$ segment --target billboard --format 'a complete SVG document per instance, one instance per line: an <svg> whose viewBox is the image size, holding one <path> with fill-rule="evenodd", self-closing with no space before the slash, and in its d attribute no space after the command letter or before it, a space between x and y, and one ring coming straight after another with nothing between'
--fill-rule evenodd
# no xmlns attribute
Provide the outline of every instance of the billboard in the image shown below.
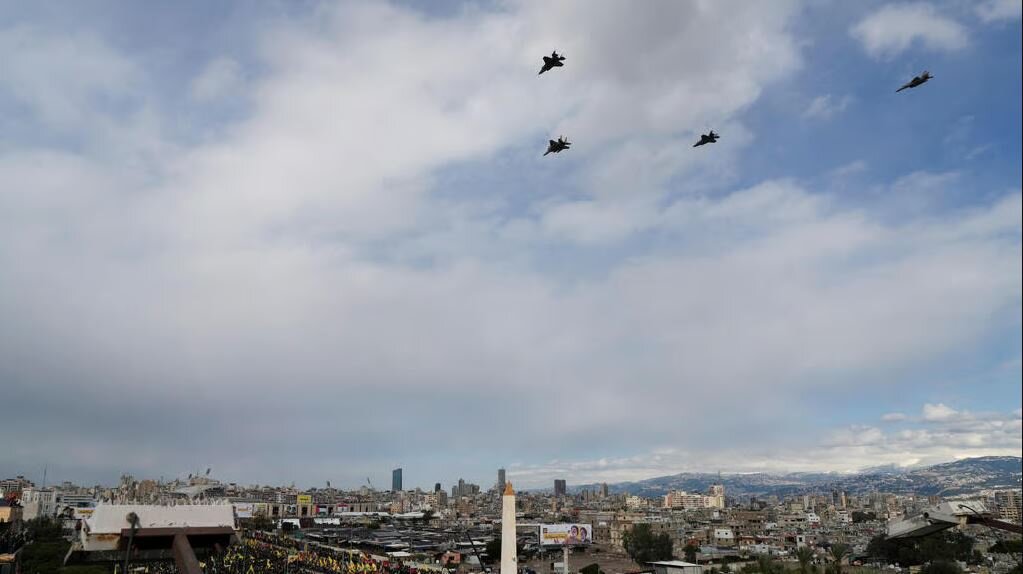
<svg viewBox="0 0 1023 574"><path fill-rule="evenodd" d="M73 508L73 518L78 519L82 519L91 517L95 509L92 507L85 508Z"/></svg>
<svg viewBox="0 0 1023 574"><path fill-rule="evenodd" d="M548 546L555 545L583 545L592 543L592 524L565 523L567 524L540 524L540 544Z"/></svg>
<svg viewBox="0 0 1023 574"><path fill-rule="evenodd" d="M252 518L255 513L255 504L246 502L238 503L237 502L232 504L237 518Z"/></svg>
<svg viewBox="0 0 1023 574"><path fill-rule="evenodd" d="M296 505L309 505L312 503L312 499L311 495L296 495Z"/></svg>

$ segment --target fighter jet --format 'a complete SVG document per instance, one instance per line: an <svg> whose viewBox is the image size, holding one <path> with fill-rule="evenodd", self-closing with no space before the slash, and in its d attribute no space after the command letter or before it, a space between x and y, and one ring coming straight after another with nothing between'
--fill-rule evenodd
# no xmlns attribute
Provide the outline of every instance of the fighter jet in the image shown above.
<svg viewBox="0 0 1023 574"><path fill-rule="evenodd" d="M693 147L698 147L710 143L716 143L720 135L716 134L711 130L708 134L702 135L700 139Z"/></svg>
<svg viewBox="0 0 1023 574"><path fill-rule="evenodd" d="M896 91L896 93L900 92L905 89L918 87L926 82L933 77L928 71L924 71L923 73L918 76L914 77L911 81L905 84Z"/></svg>
<svg viewBox="0 0 1023 574"><path fill-rule="evenodd" d="M565 56L558 55L556 51L553 51L551 57L545 56L543 58L544 63L538 75L540 75L550 70L555 67L561 67L565 64L561 63L565 60Z"/></svg>
<svg viewBox="0 0 1023 574"><path fill-rule="evenodd" d="M543 156L545 156L551 153L559 153L564 150L569 148L572 144L566 140L564 136L560 136L557 141L553 140L549 140L549 145L547 150Z"/></svg>

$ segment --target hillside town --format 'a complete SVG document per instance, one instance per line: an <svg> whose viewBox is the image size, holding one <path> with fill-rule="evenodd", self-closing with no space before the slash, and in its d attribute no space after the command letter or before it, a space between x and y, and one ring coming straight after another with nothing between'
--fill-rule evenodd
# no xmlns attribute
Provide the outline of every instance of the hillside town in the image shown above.
<svg viewBox="0 0 1023 574"><path fill-rule="evenodd" d="M836 561L834 549L841 549L837 562L858 568L914 571L929 556L907 554L889 542L890 525L958 501L983 520L963 522L928 539L941 539L950 551L940 550L939 557L959 564L963 571L1000 573L1019 568L1018 557L1004 549L1020 549L1020 489L985 490L951 497L881 492L854 495L842 490L820 490L785 496L735 496L722 484L712 484L704 493L672 490L657 498L613 492L608 484L569 489L566 479L557 479L550 489L520 490L513 499L511 521L517 548L515 568L519 574L579 572L591 564L606 574L646 573L664 562L666 568L691 568L684 574L762 568L765 560L795 568L809 563L823 567ZM200 530L208 540L218 532L220 547L269 545L281 551L280 557L348 566L355 555L366 563L465 573L494 571L504 540L502 526L510 522L504 492L510 489L504 468L497 471L495 483L486 487L461 480L447 488L437 482L432 489L404 488L401 468L393 470L391 489L376 489L370 482L357 489L228 484L211 477L209 471L169 481L122 476L115 486L38 485L20 475L0 481L0 517L7 560L13 563L19 534L40 521L54 521L69 544L68 563L118 564L125 553L124 542L104 543L103 524L113 524L109 532L120 534L126 511L154 520L149 528L185 527ZM543 539L559 525L578 526L585 543L567 545ZM140 565L165 563L168 549L140 546L132 552ZM206 539L195 548L196 555L215 556Z"/></svg>

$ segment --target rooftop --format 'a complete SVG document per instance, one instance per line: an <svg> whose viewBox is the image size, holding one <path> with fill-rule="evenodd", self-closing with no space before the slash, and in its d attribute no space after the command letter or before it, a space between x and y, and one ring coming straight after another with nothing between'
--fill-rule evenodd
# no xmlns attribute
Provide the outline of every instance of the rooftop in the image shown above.
<svg viewBox="0 0 1023 574"><path fill-rule="evenodd" d="M96 507L91 517L85 519L90 533L120 533L122 529L130 528L127 518L128 513L133 512L139 517L139 528L198 527L234 527L235 523L232 505L179 505L173 506L128 504L124 505L114 505L102 504Z"/></svg>

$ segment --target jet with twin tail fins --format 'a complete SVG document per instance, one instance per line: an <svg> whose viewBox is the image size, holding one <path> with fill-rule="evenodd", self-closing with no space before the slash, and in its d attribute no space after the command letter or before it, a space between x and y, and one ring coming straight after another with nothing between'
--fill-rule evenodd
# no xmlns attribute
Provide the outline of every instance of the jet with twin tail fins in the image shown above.
<svg viewBox="0 0 1023 574"><path fill-rule="evenodd" d="M538 75L540 75L556 67L560 67L564 66L563 62L566 58L560 55L555 51L553 51L551 56L544 56L543 59L544 64Z"/></svg>
<svg viewBox="0 0 1023 574"><path fill-rule="evenodd" d="M559 153L564 150L568 149L572 144L566 140L564 136L560 136L558 140L549 140L549 145L547 151L542 155L545 156L551 153Z"/></svg>
<svg viewBox="0 0 1023 574"><path fill-rule="evenodd" d="M707 144L712 143L716 143L720 136L711 131L707 134L703 135L702 134L700 140L692 147L698 147Z"/></svg>
<svg viewBox="0 0 1023 574"><path fill-rule="evenodd" d="M899 88L895 93L901 92L902 90L914 88L919 86L925 83L934 77L927 71L924 71L923 73L915 77L910 81Z"/></svg>

